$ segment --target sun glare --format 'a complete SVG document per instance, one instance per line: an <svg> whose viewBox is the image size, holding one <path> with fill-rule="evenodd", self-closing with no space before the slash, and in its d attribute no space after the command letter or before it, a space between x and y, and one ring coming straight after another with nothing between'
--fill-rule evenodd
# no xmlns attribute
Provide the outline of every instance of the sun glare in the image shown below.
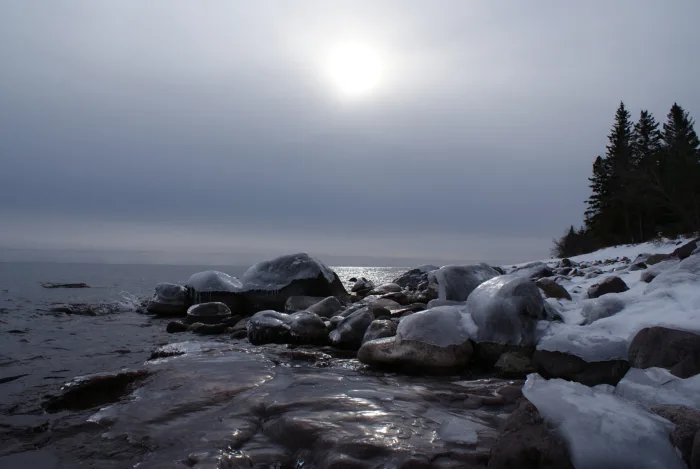
<svg viewBox="0 0 700 469"><path fill-rule="evenodd" d="M344 46L333 50L330 55L329 69L331 78L340 91L346 96L353 97L364 95L376 88L380 81L382 74L382 64L376 52L369 48L361 46Z"/></svg>

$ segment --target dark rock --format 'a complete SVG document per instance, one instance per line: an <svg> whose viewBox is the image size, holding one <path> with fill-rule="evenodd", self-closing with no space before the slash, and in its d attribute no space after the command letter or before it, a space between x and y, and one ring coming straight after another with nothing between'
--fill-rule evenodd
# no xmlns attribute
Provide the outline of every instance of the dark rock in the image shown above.
<svg viewBox="0 0 700 469"><path fill-rule="evenodd" d="M309 296L290 296L286 301L284 307L284 311L290 313L306 310L312 306L315 305L324 300L325 299L321 297Z"/></svg>
<svg viewBox="0 0 700 469"><path fill-rule="evenodd" d="M430 265L425 265L408 271L403 274L391 282L397 284L403 288L413 290L417 289L421 283L428 281L428 273L440 268L438 266Z"/></svg>
<svg viewBox="0 0 700 469"><path fill-rule="evenodd" d="M700 373L700 335L689 332L681 331L658 326L643 329L636 334L629 347L628 357L630 364L634 367L643 369L653 367L667 368L672 374L681 378L687 378Z"/></svg>
<svg viewBox="0 0 700 469"><path fill-rule="evenodd" d="M560 266L563 267L568 268L573 267L573 264L571 260L567 258L563 258L560 262Z"/></svg>
<svg viewBox="0 0 700 469"><path fill-rule="evenodd" d="M412 303L411 298L406 292L401 291L401 292L388 293L381 296L381 299L390 300L395 302L402 306L406 306Z"/></svg>
<svg viewBox="0 0 700 469"><path fill-rule="evenodd" d="M671 434L671 439L674 445L680 452L685 462L691 467L691 462L693 450L693 445L696 434L700 431L700 411L689 407L678 405L657 405L650 408L652 412L674 423L676 426Z"/></svg>
<svg viewBox="0 0 700 469"><path fill-rule="evenodd" d="M160 283L156 286L154 295L147 305L147 312L166 317L172 317L185 316L189 305L187 290L185 287L176 284L168 283Z"/></svg>
<svg viewBox="0 0 700 469"><path fill-rule="evenodd" d="M493 269L501 275L505 275L506 273L506 272L502 267L496 266L491 266Z"/></svg>
<svg viewBox="0 0 700 469"><path fill-rule="evenodd" d="M491 450L491 455L488 466L489 469L574 469L565 441L552 429L547 424L534 405L523 398L517 408L509 417L506 422L502 433Z"/></svg>
<svg viewBox="0 0 700 469"><path fill-rule="evenodd" d="M475 360L480 367L488 369L494 367L498 360L505 354L513 354L531 359L535 349L534 345L523 346L517 345L509 345L485 341L474 344L474 354Z"/></svg>
<svg viewBox="0 0 700 469"><path fill-rule="evenodd" d="M8 383L29 375L28 373L24 373L26 374L22 374L5 377L0 378L0 384Z"/></svg>
<svg viewBox="0 0 700 469"><path fill-rule="evenodd" d="M620 293L629 290L629 289L625 282L620 278L615 276L611 276L592 286L588 289L588 298L597 298L603 295L611 293Z"/></svg>
<svg viewBox="0 0 700 469"><path fill-rule="evenodd" d="M653 254L649 256L643 261L650 266L661 262L670 259L672 256L669 254Z"/></svg>
<svg viewBox="0 0 700 469"><path fill-rule="evenodd" d="M329 318L333 316L343 309L343 306L340 301L336 298L331 296L324 299L318 302L307 308L307 311L315 314L322 318Z"/></svg>
<svg viewBox="0 0 700 469"><path fill-rule="evenodd" d="M356 282L357 282L357 278L355 277L351 277L348 281L353 283Z"/></svg>
<svg viewBox="0 0 700 469"><path fill-rule="evenodd" d="M525 378L530 373L534 372L535 370L532 364L530 357L524 354L516 352L506 352L501 355L495 364L494 367L499 376L506 378Z"/></svg>
<svg viewBox="0 0 700 469"><path fill-rule="evenodd" d="M690 469L700 469L700 431L698 431L695 436L693 442L689 466L690 466Z"/></svg>
<svg viewBox="0 0 700 469"><path fill-rule="evenodd" d="M289 315L272 311L261 311L251 317L248 323L248 340L255 345L259 345L271 343L284 344L310 345L314 344L322 345L328 342L328 332L325 324L321 318L316 314L304 311Z"/></svg>
<svg viewBox="0 0 700 469"><path fill-rule="evenodd" d="M190 332L202 335L215 335L224 333L228 330L230 326L221 323L217 324L205 324L200 322L196 322L188 326L187 332Z"/></svg>
<svg viewBox="0 0 700 469"><path fill-rule="evenodd" d="M324 321L316 314L306 311L302 311L289 315L291 330L290 328L292 344L313 345L324 345L328 343L328 330Z"/></svg>
<svg viewBox="0 0 700 469"><path fill-rule="evenodd" d="M389 320L374 320L370 325L363 336L362 343L381 338L392 337L396 335L397 324L393 321Z"/></svg>
<svg viewBox="0 0 700 469"><path fill-rule="evenodd" d="M595 362L587 362L579 357L566 353L541 350L536 350L532 358L533 364L539 374L546 378L560 378L581 383L588 386L594 386L600 384L616 385L624 376L630 368L630 362L623 360L615 360Z"/></svg>
<svg viewBox="0 0 700 469"><path fill-rule="evenodd" d="M70 410L74 411L87 409L118 401L135 387L135 384L146 378L150 373L145 370L125 370L113 373L105 373L90 375L78 378L64 385L61 389L59 394L48 399L43 405L44 409L48 412L57 412L65 410Z"/></svg>
<svg viewBox="0 0 700 469"><path fill-rule="evenodd" d="M40 284L42 287L48 289L77 289L90 288L90 286L85 283L59 283L45 282Z"/></svg>
<svg viewBox="0 0 700 469"><path fill-rule="evenodd" d="M553 280L549 278L541 278L536 281L536 285L542 290L547 298L552 298L561 299L572 300L571 296L565 288L557 283Z"/></svg>
<svg viewBox="0 0 700 469"><path fill-rule="evenodd" d="M484 282L500 275L500 274L487 264L482 263L473 265L448 265L430 273L429 278L430 283L437 286L438 298L442 300L461 301L466 301L471 292Z"/></svg>
<svg viewBox="0 0 700 469"><path fill-rule="evenodd" d="M417 312L422 311L427 309L427 305L423 303L413 303L400 310L396 311L392 316L398 317L402 317Z"/></svg>
<svg viewBox="0 0 700 469"><path fill-rule="evenodd" d="M510 273L513 275L520 277L528 278L532 280L537 280L541 278L551 277L554 276L554 272L547 265L542 262L534 262L517 268Z"/></svg>
<svg viewBox="0 0 700 469"><path fill-rule="evenodd" d="M359 349L362 344L362 340L366 331L374 320L374 317L369 309L365 307L354 312L343 319L329 335L332 344L337 347L342 348L355 350Z"/></svg>
<svg viewBox="0 0 700 469"><path fill-rule="evenodd" d="M643 262L639 262L634 264L629 267L629 271L636 271L643 270L647 268L647 265Z"/></svg>
<svg viewBox="0 0 700 469"><path fill-rule="evenodd" d="M208 303L202 303L191 306L187 311L187 315L185 322L189 324L199 323L206 324L219 324L232 316L231 311L226 304L219 302L212 302Z"/></svg>
<svg viewBox="0 0 700 469"><path fill-rule="evenodd" d="M671 253L671 256L677 257L681 260L686 259L684 258L690 257L697 248L700 247L700 238L696 238L698 239L693 240L678 248Z"/></svg>
<svg viewBox="0 0 700 469"><path fill-rule="evenodd" d="M189 326L180 321L172 321L170 322L169 322L166 328L166 332L171 333L177 333L186 332Z"/></svg>
<svg viewBox="0 0 700 469"><path fill-rule="evenodd" d="M369 306L369 308L373 316L374 317L378 319L381 318L389 318L393 315L392 314L390 310L382 306L381 306L373 304Z"/></svg>

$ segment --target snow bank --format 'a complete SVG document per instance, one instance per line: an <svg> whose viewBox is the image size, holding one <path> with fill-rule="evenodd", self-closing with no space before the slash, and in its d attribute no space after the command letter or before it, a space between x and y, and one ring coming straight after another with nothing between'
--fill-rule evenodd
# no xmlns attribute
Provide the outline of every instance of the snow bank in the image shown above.
<svg viewBox="0 0 700 469"><path fill-rule="evenodd" d="M605 389L594 389L581 384L557 379L545 380L538 375L529 375L523 389L524 396L537 407L540 414L552 424L567 443L574 466L578 469L612 469L621 467L643 469L681 469L685 467L672 444L669 435L673 428L673 424L637 405L610 393Z"/></svg>

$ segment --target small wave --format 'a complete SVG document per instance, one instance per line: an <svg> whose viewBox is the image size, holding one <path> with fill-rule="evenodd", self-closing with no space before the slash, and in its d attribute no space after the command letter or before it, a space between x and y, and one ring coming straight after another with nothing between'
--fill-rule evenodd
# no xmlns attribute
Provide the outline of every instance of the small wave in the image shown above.
<svg viewBox="0 0 700 469"><path fill-rule="evenodd" d="M120 292L121 299L116 302L115 305L118 311L121 312L142 311L144 308L145 302L146 301L131 293L124 291Z"/></svg>

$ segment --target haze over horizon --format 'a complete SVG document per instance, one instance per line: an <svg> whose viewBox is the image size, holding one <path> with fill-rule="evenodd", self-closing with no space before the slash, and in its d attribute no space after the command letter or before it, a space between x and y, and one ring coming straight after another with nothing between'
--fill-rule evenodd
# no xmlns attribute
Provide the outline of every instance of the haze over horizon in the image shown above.
<svg viewBox="0 0 700 469"><path fill-rule="evenodd" d="M250 263L284 253L308 252L330 263L404 265L426 262L485 261L507 263L547 258L552 238L581 223L593 159L604 152L615 109L624 100L636 120L640 109L649 109L662 122L674 101L700 118L700 63L695 59L700 41L700 2L635 0L577 2L387 1L260 0L255 2L151 0L37 2L33 0L6 0L0 7L0 259L186 263Z"/></svg>

